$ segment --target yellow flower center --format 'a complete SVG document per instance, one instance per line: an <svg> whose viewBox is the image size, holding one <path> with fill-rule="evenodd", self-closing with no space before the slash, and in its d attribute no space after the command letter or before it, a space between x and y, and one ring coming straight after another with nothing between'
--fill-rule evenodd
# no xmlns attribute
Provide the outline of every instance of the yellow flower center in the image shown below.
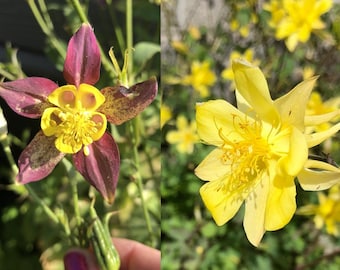
<svg viewBox="0 0 340 270"><path fill-rule="evenodd" d="M262 126L261 122L247 119L242 119L234 115L234 131L239 139L231 140L224 134L222 134L222 129L219 130L220 137L223 139L224 143L222 147L224 153L221 157L221 162L230 167L228 181L222 184L226 192L234 193L235 192L242 194L243 193L248 193L257 183L262 173L267 171L268 166L267 162L270 155L270 147L266 139L261 136Z"/></svg>
<svg viewBox="0 0 340 270"><path fill-rule="evenodd" d="M48 96L48 101L58 107L47 108L43 113L41 121L41 128L46 136L56 136L55 145L59 152L75 154L83 148L85 155L89 155L89 150L88 146L94 141L99 140L103 135L106 129L107 123L106 116L95 111L104 103L105 98L96 87L86 84L82 84L77 88L73 85L66 85L58 88Z"/></svg>

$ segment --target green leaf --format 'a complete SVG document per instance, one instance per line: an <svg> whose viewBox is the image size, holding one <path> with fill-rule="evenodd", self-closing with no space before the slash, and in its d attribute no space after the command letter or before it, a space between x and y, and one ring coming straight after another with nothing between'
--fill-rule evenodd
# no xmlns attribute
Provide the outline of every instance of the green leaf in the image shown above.
<svg viewBox="0 0 340 270"><path fill-rule="evenodd" d="M149 42L140 42L140 43L135 44L133 58L134 56L134 63L138 70L141 70L146 64L156 53L160 52L160 45L158 44L153 43Z"/></svg>

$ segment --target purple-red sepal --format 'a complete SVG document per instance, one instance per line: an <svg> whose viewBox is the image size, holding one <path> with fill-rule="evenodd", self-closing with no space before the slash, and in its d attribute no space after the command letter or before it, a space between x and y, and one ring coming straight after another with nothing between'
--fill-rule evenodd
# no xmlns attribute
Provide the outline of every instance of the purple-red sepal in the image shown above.
<svg viewBox="0 0 340 270"><path fill-rule="evenodd" d="M45 136L42 131L39 131L33 139L27 146L23 151L20 156L18 162L19 172L17 176L17 181L22 184L24 184L41 180L50 174L55 167L61 160L65 154L58 151L55 147L54 142L55 138Z"/></svg>
<svg viewBox="0 0 340 270"><path fill-rule="evenodd" d="M105 97L105 103L97 110L106 115L108 121L113 124L118 125L123 123L135 117L145 109L155 98L158 90L157 78L153 77L148 80L134 85L129 88L123 86L119 86L107 87L101 90L101 92Z"/></svg>
<svg viewBox="0 0 340 270"><path fill-rule="evenodd" d="M88 182L98 190L108 203L113 203L119 174L120 162L119 150L117 145L112 137L109 133L105 132L102 138L89 145L89 154L87 157L82 150L72 156L76 168Z"/></svg>
<svg viewBox="0 0 340 270"><path fill-rule="evenodd" d="M100 52L97 41L92 28L89 24L84 23L79 29L71 38L68 44L67 52L66 57L64 64L64 68L63 73L64 77L68 84L76 85L78 87L81 83L85 83L93 85L98 81L100 74L100 67L101 61Z"/></svg>
<svg viewBox="0 0 340 270"><path fill-rule="evenodd" d="M39 77L28 77L28 78L7 82L0 83L0 96L6 101L10 108L20 115L30 118L39 118L42 114L44 110L52 105L47 100L48 95L54 91L58 86L57 84L50 80L45 78Z"/></svg>

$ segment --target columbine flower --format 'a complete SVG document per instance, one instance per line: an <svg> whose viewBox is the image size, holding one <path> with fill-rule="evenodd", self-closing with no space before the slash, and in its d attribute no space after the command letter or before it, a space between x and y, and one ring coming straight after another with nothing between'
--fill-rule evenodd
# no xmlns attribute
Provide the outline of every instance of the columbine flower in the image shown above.
<svg viewBox="0 0 340 270"><path fill-rule="evenodd" d="M249 240L253 245L257 246L266 231L278 230L287 224L292 217L296 209L295 195L296 191L294 180L297 175L301 185L307 190L315 190L328 188L339 180L340 173L339 169L324 162L308 160L308 148L320 143L340 129L338 124L325 132L308 135L304 135L304 114L309 95L316 81L316 77L302 82L287 94L273 101L270 96L266 80L260 69L245 61L233 61L238 109L223 100L214 100L197 104L196 118L198 134L202 141L216 147L201 163L195 170L196 176L208 182L200 188L200 194L206 206L211 213L217 225L223 225L231 219L245 201L244 229ZM321 115L318 120L326 121L328 117Z"/></svg>
<svg viewBox="0 0 340 270"><path fill-rule="evenodd" d="M208 87L209 87L215 84L216 78L215 74L210 70L210 64L207 60L201 63L196 61L192 63L191 68L191 74L186 76L182 79L182 83L185 85L192 85L192 86L196 91L200 93L200 96L204 98L205 97L209 96L209 91Z"/></svg>
<svg viewBox="0 0 340 270"><path fill-rule="evenodd" d="M17 180L22 184L40 180L49 175L60 160L67 154L72 154L75 167L84 177L93 186L111 203L114 199L114 194L118 178L120 162L118 147L110 134L106 131L107 121L118 125L134 117L153 101L157 91L157 83L155 78L133 86L129 89L122 86L106 87L100 91L93 85L98 81L100 72L100 53L96 38L90 25L84 23L79 30L72 37L68 45L63 74L68 85L60 86L48 79L39 77L31 77L10 82L0 83L0 95L14 111L23 116L30 118L41 118L41 129L21 154L18 161L19 169Z"/></svg>
<svg viewBox="0 0 340 270"><path fill-rule="evenodd" d="M326 226L326 230L329 234L337 236L339 235L340 215L340 192L339 185L336 185L329 189L328 196L322 192L318 192L318 196L319 204L317 205L307 205L302 207L298 209L298 213L304 215L315 215L314 222L317 228L320 229L324 226Z"/></svg>
<svg viewBox="0 0 340 270"><path fill-rule="evenodd" d="M320 19L321 15L329 11L332 5L332 0L281 0L283 1L272 0L269 4L265 5L265 9L271 12L272 18L270 25L276 29L276 39L280 40L284 39L287 47L289 51L293 51L299 42L304 43L308 41L312 31L322 29L326 26Z"/></svg>
<svg viewBox="0 0 340 270"><path fill-rule="evenodd" d="M195 121L190 122L189 124L187 118L181 115L179 117L178 115L176 122L177 130L175 131L170 131L167 133L166 140L171 144L176 144L176 146L177 150L181 153L187 153L189 154L193 152L194 146L195 143L199 142L199 138L196 132L196 125Z"/></svg>

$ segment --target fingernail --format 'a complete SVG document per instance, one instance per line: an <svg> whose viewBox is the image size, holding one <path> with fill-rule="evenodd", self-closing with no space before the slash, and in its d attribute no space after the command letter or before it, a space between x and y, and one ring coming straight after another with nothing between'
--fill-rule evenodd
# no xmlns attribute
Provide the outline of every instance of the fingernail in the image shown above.
<svg viewBox="0 0 340 270"><path fill-rule="evenodd" d="M77 250L69 250L64 257L64 264L65 270L89 270L88 261L83 251Z"/></svg>

